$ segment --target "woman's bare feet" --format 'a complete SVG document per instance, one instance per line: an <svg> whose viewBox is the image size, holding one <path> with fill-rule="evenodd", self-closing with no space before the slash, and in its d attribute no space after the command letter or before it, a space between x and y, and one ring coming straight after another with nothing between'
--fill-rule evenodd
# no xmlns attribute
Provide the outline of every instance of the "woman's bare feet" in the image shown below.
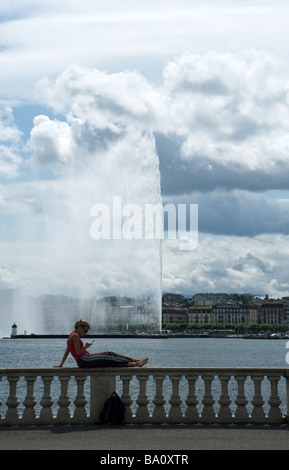
<svg viewBox="0 0 289 470"><path fill-rule="evenodd" d="M146 363L147 365L148 359L149 358L143 358L139 360L135 359L132 362L128 362L128 367L143 367Z"/></svg>
<svg viewBox="0 0 289 470"><path fill-rule="evenodd" d="M139 367L143 367L146 363L147 365L148 360L148 356L147 358L142 358L139 362Z"/></svg>

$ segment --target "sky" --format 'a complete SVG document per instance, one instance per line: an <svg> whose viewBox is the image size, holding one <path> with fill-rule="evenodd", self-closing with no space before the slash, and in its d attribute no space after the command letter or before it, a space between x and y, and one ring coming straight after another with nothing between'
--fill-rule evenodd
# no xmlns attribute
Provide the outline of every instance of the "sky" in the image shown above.
<svg viewBox="0 0 289 470"><path fill-rule="evenodd" d="M164 240L162 247L162 290L190 296L198 292L244 292L278 298L289 295L288 265L289 261L289 79L288 2L279 0L222 0L218 1L170 0L123 1L73 0L1 0L0 8L0 288L16 288L32 292L42 278L50 276L49 266L56 260L41 249L38 242L47 236L42 216L58 206L62 244L69 235L61 227L65 225L61 204L66 208L67 200L61 181L73 169L88 165L86 158L100 159L132 147L139 140L145 139L143 157L153 164L152 153L158 156L161 196L164 204L198 204L199 239L197 249L181 251L178 240ZM101 278L89 269L90 277L103 286L102 294L111 294L115 285L109 270L104 269ZM136 159L129 167L138 174L140 161ZM59 269L59 279L66 275ZM104 263L99 253L98 264Z"/></svg>

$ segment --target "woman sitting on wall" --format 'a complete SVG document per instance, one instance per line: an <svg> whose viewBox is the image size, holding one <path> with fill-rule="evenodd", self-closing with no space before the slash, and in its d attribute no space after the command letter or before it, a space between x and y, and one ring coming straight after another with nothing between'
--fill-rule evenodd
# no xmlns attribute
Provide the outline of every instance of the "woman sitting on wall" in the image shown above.
<svg viewBox="0 0 289 470"><path fill-rule="evenodd" d="M81 339L89 330L90 326L88 322L80 318L75 324L74 331L68 336L67 343L67 347L62 359L60 365L56 366L61 368L68 357L69 353L73 356L77 363L78 367L83 368L112 367L142 367L148 362L148 358L136 359L128 357L109 351L92 354L88 353L87 349L93 344L88 342L84 345Z"/></svg>

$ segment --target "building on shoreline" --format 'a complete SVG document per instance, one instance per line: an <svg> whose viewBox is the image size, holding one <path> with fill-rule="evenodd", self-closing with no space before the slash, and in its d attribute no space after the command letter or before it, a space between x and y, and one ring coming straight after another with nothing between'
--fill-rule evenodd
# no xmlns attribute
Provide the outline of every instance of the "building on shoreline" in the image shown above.
<svg viewBox="0 0 289 470"><path fill-rule="evenodd" d="M188 321L188 316L187 309L180 306L181 305L175 304L163 303L162 306L162 322L163 324L172 323L187 323Z"/></svg>
<svg viewBox="0 0 289 470"><path fill-rule="evenodd" d="M259 323L259 311L257 307L252 305L243 305L221 304L216 305L208 306L195 306L189 307L188 316L188 323L197 323L202 324L206 323L217 324L231 324L236 325L241 323L248 324Z"/></svg>
<svg viewBox="0 0 289 470"><path fill-rule="evenodd" d="M289 298L284 298L280 300L272 300L267 297L264 299L257 299L250 294L232 295L222 293L218 294L203 293L194 295L191 299L180 299L178 303L169 303L168 301L170 294L166 294L165 298L166 302L163 302L162 314L163 324L174 323L178 323L197 324L201 325L206 324L230 324L234 325L241 324L270 324L274 325L279 324L289 324Z"/></svg>
<svg viewBox="0 0 289 470"><path fill-rule="evenodd" d="M267 302L263 302L260 308L262 319L263 317L263 323L274 324L283 324L285 320L284 309L284 302L282 301L265 301Z"/></svg>

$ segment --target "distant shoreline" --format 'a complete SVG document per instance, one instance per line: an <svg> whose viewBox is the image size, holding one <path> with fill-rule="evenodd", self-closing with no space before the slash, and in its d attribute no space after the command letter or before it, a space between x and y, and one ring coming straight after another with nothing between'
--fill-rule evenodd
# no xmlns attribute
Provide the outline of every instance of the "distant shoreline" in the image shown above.
<svg viewBox="0 0 289 470"><path fill-rule="evenodd" d="M91 334L85 336L85 339L95 338L100 339L106 338L137 339L157 339L180 338L211 338L242 339L265 339L270 340L285 339L289 340L287 336L284 337L280 336L271 336L250 335L246 336L222 335L209 335L201 334L197 335L180 334L176 335L166 334ZM68 335L37 334L21 334L7 337L3 337L2 339L67 339Z"/></svg>
<svg viewBox="0 0 289 470"><path fill-rule="evenodd" d="M154 335L144 335L138 334L140 335L126 334L92 334L88 335L85 335L84 339L97 338L161 338L165 339L169 337L169 335L156 334ZM63 339L61 338L68 339L68 334L64 335L42 334L19 334L21 335L16 335L8 337L4 337L3 339Z"/></svg>

